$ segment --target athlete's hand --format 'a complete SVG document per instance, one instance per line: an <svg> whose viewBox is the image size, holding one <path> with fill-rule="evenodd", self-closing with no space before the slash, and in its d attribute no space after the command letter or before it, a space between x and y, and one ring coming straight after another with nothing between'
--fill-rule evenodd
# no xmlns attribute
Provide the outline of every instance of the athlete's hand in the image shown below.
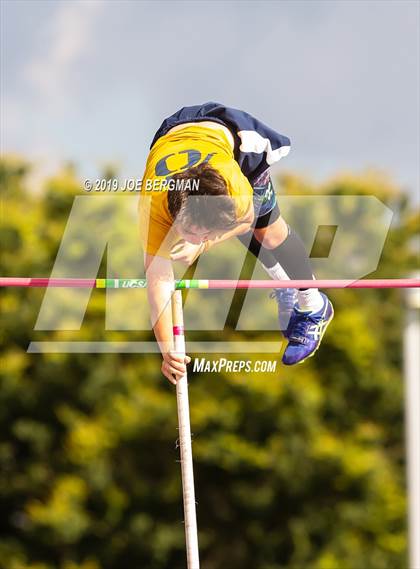
<svg viewBox="0 0 420 569"><path fill-rule="evenodd" d="M163 360L161 370L163 374L172 384L176 385L177 381L182 378L185 374L187 370L186 365L191 362L191 358L186 355L180 354L174 351L170 351L163 354Z"/></svg>
<svg viewBox="0 0 420 569"><path fill-rule="evenodd" d="M186 241L182 241L174 246L171 251L171 257L172 261L179 261L187 264L191 266L201 253L205 251L206 248L205 243L196 244L190 243Z"/></svg>

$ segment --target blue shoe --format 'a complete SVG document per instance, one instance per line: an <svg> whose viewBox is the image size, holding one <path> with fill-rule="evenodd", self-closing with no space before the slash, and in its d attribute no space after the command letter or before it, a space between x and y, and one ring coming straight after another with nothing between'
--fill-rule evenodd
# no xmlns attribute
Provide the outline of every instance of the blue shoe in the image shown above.
<svg viewBox="0 0 420 569"><path fill-rule="evenodd" d="M322 295L324 302L322 309L316 313L299 311L297 304L295 306L286 332L289 343L283 355L282 361L286 365L292 365L303 362L307 358L313 355L318 348L328 325L333 318L334 312L332 304L324 293L319 293Z"/></svg>
<svg viewBox="0 0 420 569"><path fill-rule="evenodd" d="M293 312L294 307L297 301L297 290L292 288L281 288L279 289L274 289L270 295L270 298L275 298L278 304L278 316L280 328L284 335L287 339L287 333L289 322Z"/></svg>

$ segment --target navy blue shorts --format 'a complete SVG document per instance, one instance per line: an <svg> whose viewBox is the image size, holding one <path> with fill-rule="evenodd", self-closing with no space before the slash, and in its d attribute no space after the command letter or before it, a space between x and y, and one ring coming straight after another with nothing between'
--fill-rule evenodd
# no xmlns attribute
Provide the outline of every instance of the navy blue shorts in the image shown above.
<svg viewBox="0 0 420 569"><path fill-rule="evenodd" d="M268 170L256 179L253 185L253 201L255 217L252 227L257 228L263 228L275 222L280 216L280 214L272 181Z"/></svg>

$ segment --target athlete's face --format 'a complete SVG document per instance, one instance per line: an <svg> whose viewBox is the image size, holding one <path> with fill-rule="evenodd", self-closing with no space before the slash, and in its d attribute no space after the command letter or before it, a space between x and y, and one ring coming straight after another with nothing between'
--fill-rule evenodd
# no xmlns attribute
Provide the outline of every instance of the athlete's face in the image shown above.
<svg viewBox="0 0 420 569"><path fill-rule="evenodd" d="M178 228L179 232L184 240L190 243L195 244L200 244L209 240L214 239L221 234L220 230L212 230L205 228L201 228L197 226L192 226L187 230L181 227Z"/></svg>

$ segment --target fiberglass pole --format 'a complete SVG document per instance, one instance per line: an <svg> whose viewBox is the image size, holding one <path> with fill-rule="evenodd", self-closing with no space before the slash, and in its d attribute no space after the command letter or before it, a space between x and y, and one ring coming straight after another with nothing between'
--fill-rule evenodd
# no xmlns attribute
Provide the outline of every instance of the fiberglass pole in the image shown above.
<svg viewBox="0 0 420 569"><path fill-rule="evenodd" d="M182 482L187 559L187 565L188 569L199 569L199 558L196 511L191 436L189 409L188 386L187 373L181 379L177 381L176 388L179 430L179 441L181 461ZM185 342L182 303L182 292L179 290L174 290L172 297L172 311L174 346L174 350L181 355L185 355Z"/></svg>
<svg viewBox="0 0 420 569"><path fill-rule="evenodd" d="M409 538L409 569L420 569L420 354L419 350L420 342L420 289L413 289L406 292L406 318L404 334L404 364L405 386L405 411L407 466L408 514Z"/></svg>

